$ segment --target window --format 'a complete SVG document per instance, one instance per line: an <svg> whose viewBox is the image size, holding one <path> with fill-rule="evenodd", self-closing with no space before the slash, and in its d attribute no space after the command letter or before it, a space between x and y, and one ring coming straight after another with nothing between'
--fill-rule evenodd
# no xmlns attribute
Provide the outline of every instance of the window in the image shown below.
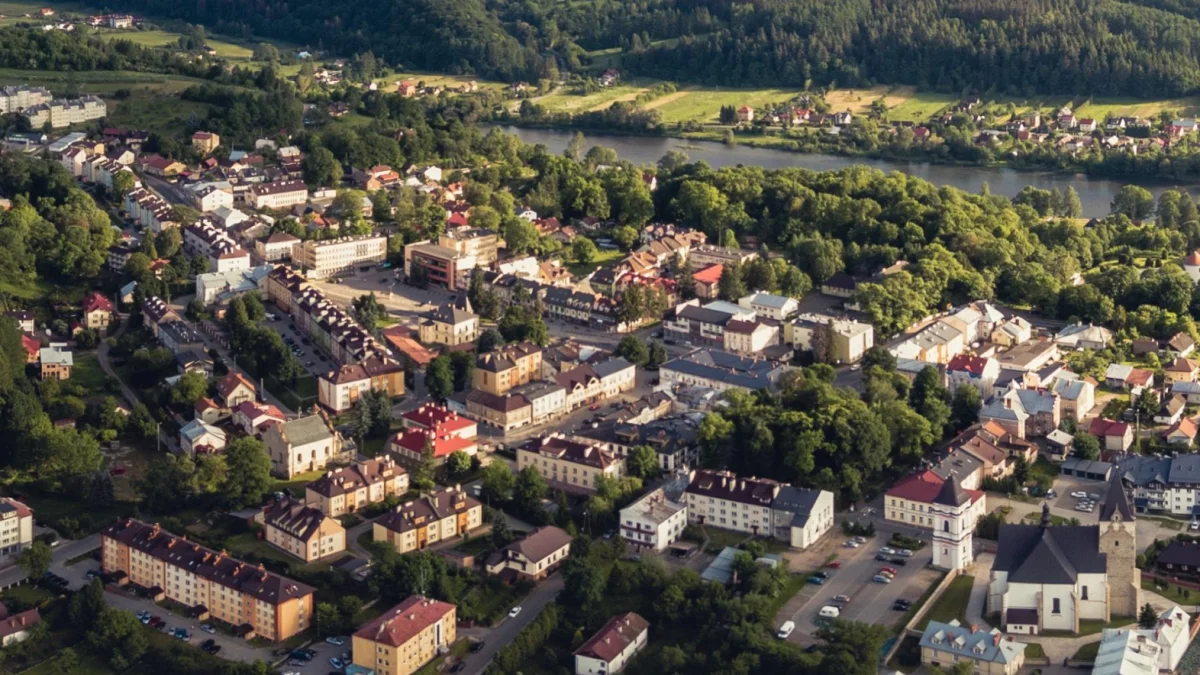
<svg viewBox="0 0 1200 675"><path fill-rule="evenodd" d="M1081 590L1081 599L1084 600L1088 600L1088 588L1084 585Z"/></svg>
<svg viewBox="0 0 1200 675"><path fill-rule="evenodd" d="M943 522L943 531L949 534L950 530L949 525L949 521L947 520Z"/></svg>
<svg viewBox="0 0 1200 675"><path fill-rule="evenodd" d="M1052 598L1052 614L1061 614L1060 598Z"/></svg>

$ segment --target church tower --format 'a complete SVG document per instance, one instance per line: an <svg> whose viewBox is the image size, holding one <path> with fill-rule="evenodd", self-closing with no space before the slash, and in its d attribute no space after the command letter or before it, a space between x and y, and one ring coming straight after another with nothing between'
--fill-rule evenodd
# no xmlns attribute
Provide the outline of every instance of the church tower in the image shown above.
<svg viewBox="0 0 1200 675"><path fill-rule="evenodd" d="M1109 620L1117 616L1136 617L1141 605L1141 572L1136 566L1137 551L1135 518L1127 498L1119 473L1114 469L1114 475L1099 514L1099 552L1106 555L1106 570L1109 599L1108 606Z"/></svg>
<svg viewBox="0 0 1200 675"><path fill-rule="evenodd" d="M954 477L950 476L945 480L940 491L929 508L934 525L933 532L933 566L943 569L965 569L973 563L973 522L969 522L968 513L971 506L971 499Z"/></svg>

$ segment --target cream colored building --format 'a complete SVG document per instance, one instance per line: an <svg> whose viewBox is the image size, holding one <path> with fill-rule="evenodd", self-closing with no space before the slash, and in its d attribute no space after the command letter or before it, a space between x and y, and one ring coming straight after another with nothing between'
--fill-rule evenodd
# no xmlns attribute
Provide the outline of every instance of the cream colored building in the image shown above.
<svg viewBox="0 0 1200 675"><path fill-rule="evenodd" d="M532 466L551 486L577 492L595 492L601 474L614 479L625 476L625 459L593 445L566 440L560 433L548 436L533 439L517 449L517 466L519 471Z"/></svg>
<svg viewBox="0 0 1200 675"><path fill-rule="evenodd" d="M25 109L50 102L52 98L50 91L44 88L25 85L0 87L0 114L8 114L21 112Z"/></svg>
<svg viewBox="0 0 1200 675"><path fill-rule="evenodd" d="M262 565L256 566L206 548L141 521L124 518L101 532L101 568L104 573L125 573L117 583L129 582L143 588L160 590L163 596L190 608L204 606L212 617L234 626L250 625L254 632L246 637L258 636L271 641L285 640L312 626L313 608L313 588L266 571Z"/></svg>
<svg viewBox="0 0 1200 675"><path fill-rule="evenodd" d="M884 502L884 515L886 521L924 529L932 529L935 525L933 504L945 481L930 469L918 474L913 474L901 480L886 492ZM967 523L973 529L978 518L986 514L986 494L976 490L964 489L971 500L971 505L968 509Z"/></svg>
<svg viewBox="0 0 1200 675"><path fill-rule="evenodd" d="M678 539L687 525L687 507L685 503L671 500L662 487L648 493L636 501L620 510L620 528L621 536L634 551L650 550L658 552L665 551L669 545Z"/></svg>
<svg viewBox="0 0 1200 675"><path fill-rule="evenodd" d="M543 350L534 343L528 341L502 347L494 351L482 354L477 357L473 375L473 388L493 394L501 395L513 388L527 383L540 377L542 368Z"/></svg>
<svg viewBox="0 0 1200 675"><path fill-rule="evenodd" d="M256 209L269 209L276 210L289 208L296 205L304 204L308 199L308 190L304 181L292 180L260 184L252 186L248 192L247 200Z"/></svg>
<svg viewBox="0 0 1200 675"><path fill-rule="evenodd" d="M611 618L597 633L574 652L575 675L614 675L622 671L628 662L648 644L648 622L637 613L627 612Z"/></svg>
<svg viewBox="0 0 1200 675"><path fill-rule="evenodd" d="M325 278L351 270L360 265L372 264L384 261L387 255L387 236L363 235L327 240L311 240L295 243L291 255L294 263L302 266L308 278L313 279Z"/></svg>
<svg viewBox="0 0 1200 675"><path fill-rule="evenodd" d="M780 329L778 325L771 325L758 321L735 320L728 321L723 333L724 344L725 350L736 354L745 355L758 354L768 347L778 343L780 334Z"/></svg>
<svg viewBox="0 0 1200 675"><path fill-rule="evenodd" d="M8 560L18 555L33 543L33 511L23 503L7 497L0 497L0 560Z"/></svg>
<svg viewBox="0 0 1200 675"><path fill-rule="evenodd" d="M695 471L685 492L689 522L758 535L768 536L772 529L772 503L782 484L768 479L740 478L732 472Z"/></svg>
<svg viewBox="0 0 1200 675"><path fill-rule="evenodd" d="M448 649L456 640L456 607L448 603L414 595L382 615L362 626L352 637L352 664L376 675L410 675L434 659L444 647Z"/></svg>
<svg viewBox="0 0 1200 675"><path fill-rule="evenodd" d="M419 325L419 339L424 344L443 344L451 347L473 342L477 339L479 330L479 317L471 312L469 307L457 307L449 302L427 313Z"/></svg>
<svg viewBox="0 0 1200 675"><path fill-rule="evenodd" d="M873 346L873 327L869 324L846 319L814 314L804 314L785 324L783 340L800 350L811 350L813 346L813 336L816 331L826 329L829 338L828 357L831 362L852 363L860 360L866 350Z"/></svg>
<svg viewBox="0 0 1200 675"><path fill-rule="evenodd" d="M379 457L355 463L350 466L330 471L306 486L306 503L332 517L353 513L371 504L382 502L388 497L405 495L409 488L409 474L390 457Z"/></svg>
<svg viewBox="0 0 1200 675"><path fill-rule="evenodd" d="M263 508L262 521L265 529L267 542L296 558L309 563L341 553L346 550L346 531L338 521L320 510L296 501L285 500Z"/></svg>
<svg viewBox="0 0 1200 675"><path fill-rule="evenodd" d="M979 629L975 626L963 626L955 619L948 624L930 620L920 639L921 663L930 666L936 666L946 671L953 670L957 663L969 661L972 665L971 672L980 675L1015 675L1024 666L1026 645L1013 640L995 628L989 631Z"/></svg>
<svg viewBox="0 0 1200 675"><path fill-rule="evenodd" d="M263 432L263 440L272 462L273 472L277 475L289 479L299 473L322 470L330 463L344 459L340 434L334 430L323 416L316 414L282 423L270 423Z"/></svg>
<svg viewBox="0 0 1200 675"><path fill-rule="evenodd" d="M546 526L534 530L524 537L491 554L486 561L486 569L489 574L518 580L539 581L552 573L566 561L569 555L572 538L565 530L552 526Z"/></svg>
<svg viewBox="0 0 1200 675"><path fill-rule="evenodd" d="M76 124L81 124L94 120L104 118L107 114L107 105L103 100L95 96L88 95L77 99L68 100L58 99L33 106L24 110L22 114L28 119L32 129L41 129L48 121L53 128L61 128Z"/></svg>
<svg viewBox="0 0 1200 675"><path fill-rule="evenodd" d="M373 524L374 541L387 542L400 553L424 549L432 544L464 534L482 525L482 504L456 486L443 489L416 500L406 502L375 520Z"/></svg>

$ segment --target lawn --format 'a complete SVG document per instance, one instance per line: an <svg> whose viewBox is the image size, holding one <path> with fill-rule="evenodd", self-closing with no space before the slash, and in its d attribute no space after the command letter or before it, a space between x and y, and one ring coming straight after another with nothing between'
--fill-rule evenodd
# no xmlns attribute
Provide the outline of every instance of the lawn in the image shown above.
<svg viewBox="0 0 1200 675"><path fill-rule="evenodd" d="M33 584L22 584L5 590L0 595L5 601L10 602L16 601L26 606L39 606L44 602L49 600L55 597L53 593Z"/></svg>
<svg viewBox="0 0 1200 675"><path fill-rule="evenodd" d="M661 112L663 122L670 124L689 121L704 123L717 123L720 109L724 106L738 107L746 105L756 109L765 107L769 104L783 103L801 94L800 89L742 89L720 88L699 88L687 87L685 96L671 96L669 101L654 107Z"/></svg>
<svg viewBox="0 0 1200 675"><path fill-rule="evenodd" d="M289 566L294 569L300 569L308 571L321 571L329 569L329 562L319 562L307 564L286 554L265 541L257 538L255 531L239 534L225 540L225 547L233 556L244 557L248 554L252 553L260 559L271 560Z"/></svg>
<svg viewBox="0 0 1200 675"><path fill-rule="evenodd" d="M108 379L107 375L100 366L97 356L94 352L75 352L74 365L71 371L70 382L82 387L91 395L103 394L106 389L105 385Z"/></svg>
<svg viewBox="0 0 1200 675"><path fill-rule="evenodd" d="M1073 661L1094 661L1097 655L1100 644L1099 641L1082 645L1071 658ZM1030 656L1028 649L1025 655Z"/></svg>
<svg viewBox="0 0 1200 675"><path fill-rule="evenodd" d="M597 253L591 263L572 263L567 266L572 275L579 277L585 276L594 270L607 264L622 259L626 254L622 251L618 249L598 249Z"/></svg>
<svg viewBox="0 0 1200 675"><path fill-rule="evenodd" d="M60 668L53 660L46 661L26 671L21 675L113 675L118 672L112 669L102 660L81 649L75 651L80 654L79 665L65 673Z"/></svg>
<svg viewBox="0 0 1200 675"><path fill-rule="evenodd" d="M774 618L788 601L805 587L811 574L806 572L798 574L790 574L780 592L769 600L767 607L762 614L770 624ZM769 629L774 629L772 624Z"/></svg>
<svg viewBox="0 0 1200 675"><path fill-rule="evenodd" d="M469 539L455 546L453 550L479 557L486 553L488 553L494 549L490 536L482 536Z"/></svg>
<svg viewBox="0 0 1200 675"><path fill-rule="evenodd" d="M15 297L29 300L47 297L56 287L45 280L36 280L26 284L14 284L4 281L0 281L0 292Z"/></svg>
<svg viewBox="0 0 1200 675"><path fill-rule="evenodd" d="M1144 516L1144 518L1155 521L1165 528L1176 531L1182 531L1187 523L1173 518L1168 517Z"/></svg>
<svg viewBox="0 0 1200 675"><path fill-rule="evenodd" d="M1026 643L1027 645L1025 652L1026 658L1045 658L1046 656L1043 646L1039 643Z"/></svg>
<svg viewBox="0 0 1200 675"><path fill-rule="evenodd" d="M181 34L176 32L160 30L104 30L99 33L107 40L126 40L145 47L176 47ZM206 37L206 44L215 50L218 57L234 60L245 61L251 60L253 53L253 49L247 46L211 37Z"/></svg>
<svg viewBox="0 0 1200 675"><path fill-rule="evenodd" d="M441 73L410 71L393 73L379 77L374 80L381 90L392 93L396 91L397 83L403 81L413 81L426 86L452 88L458 88L467 83L474 82L481 89L506 89L508 85L504 82L484 80L466 75L456 75Z"/></svg>
<svg viewBox="0 0 1200 675"><path fill-rule="evenodd" d="M578 113L608 108L614 101L632 101L639 94L647 90L654 83L647 83L644 87L635 81L628 84L620 84L615 86L603 88L586 95L579 95L570 93L561 89L551 94L533 99L533 102L544 106L552 110L560 112Z"/></svg>
<svg viewBox="0 0 1200 675"><path fill-rule="evenodd" d="M974 580L974 576L960 575L953 580L949 586L937 601L930 609L917 627L917 630L924 630L930 621L937 621L947 623L954 619L958 619L960 623L967 625L965 613L969 601Z"/></svg>
<svg viewBox="0 0 1200 675"><path fill-rule="evenodd" d="M467 655L471 644L470 640L463 638L454 643L451 647L448 655L440 656L434 659L416 672L416 675L437 675L440 671L440 667L447 658L461 659Z"/></svg>
<svg viewBox="0 0 1200 675"><path fill-rule="evenodd" d="M1098 98L1077 108L1075 112L1077 117L1089 117L1097 119L1104 119L1110 116L1132 116L1152 118L1164 111L1170 111L1177 116L1190 117L1200 114L1200 97L1186 97L1150 101L1131 98Z"/></svg>
<svg viewBox="0 0 1200 675"><path fill-rule="evenodd" d="M893 121L907 121L922 122L927 120L933 115L957 101L958 97L953 95L928 92L911 93L903 102L888 109L887 118Z"/></svg>
<svg viewBox="0 0 1200 675"><path fill-rule="evenodd" d="M1148 590L1156 593L1171 601L1184 605L1189 605L1194 603L1196 598L1200 596L1200 591L1195 591L1181 587L1177 585L1168 585L1162 588L1157 584L1155 579L1149 576L1143 576L1141 583L1143 590Z"/></svg>
<svg viewBox="0 0 1200 675"><path fill-rule="evenodd" d="M326 472L322 470L298 474L287 480L277 478L272 486L272 491L281 491L285 489L291 489L294 494L299 498L303 497L306 485L320 477Z"/></svg>

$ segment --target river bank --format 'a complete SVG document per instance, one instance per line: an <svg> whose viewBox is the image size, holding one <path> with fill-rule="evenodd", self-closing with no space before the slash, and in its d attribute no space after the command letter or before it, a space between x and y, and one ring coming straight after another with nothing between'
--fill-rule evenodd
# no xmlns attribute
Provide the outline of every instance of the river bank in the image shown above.
<svg viewBox="0 0 1200 675"><path fill-rule="evenodd" d="M494 125L526 142L545 145L554 153L562 152L578 131L582 131L591 145L601 145L615 149L621 158L642 165L651 165L668 152L674 150L686 153L693 161L704 161L716 168L745 165L774 169L795 167L821 171L838 170L853 166L865 166L888 172L897 171L940 185L947 185L971 192L979 192L985 183L993 194L1012 197L1028 186L1051 190L1073 186L1079 194L1086 218L1107 215L1113 197L1122 186L1130 184L1139 185L1157 194L1168 188L1180 188L1200 197L1200 182L1181 183L1165 179L1144 178L1118 179L1057 171L1043 171L1003 166L987 166L935 163L924 161L815 153L804 153L741 142L732 146L719 142L685 137L638 135L560 128Z"/></svg>

